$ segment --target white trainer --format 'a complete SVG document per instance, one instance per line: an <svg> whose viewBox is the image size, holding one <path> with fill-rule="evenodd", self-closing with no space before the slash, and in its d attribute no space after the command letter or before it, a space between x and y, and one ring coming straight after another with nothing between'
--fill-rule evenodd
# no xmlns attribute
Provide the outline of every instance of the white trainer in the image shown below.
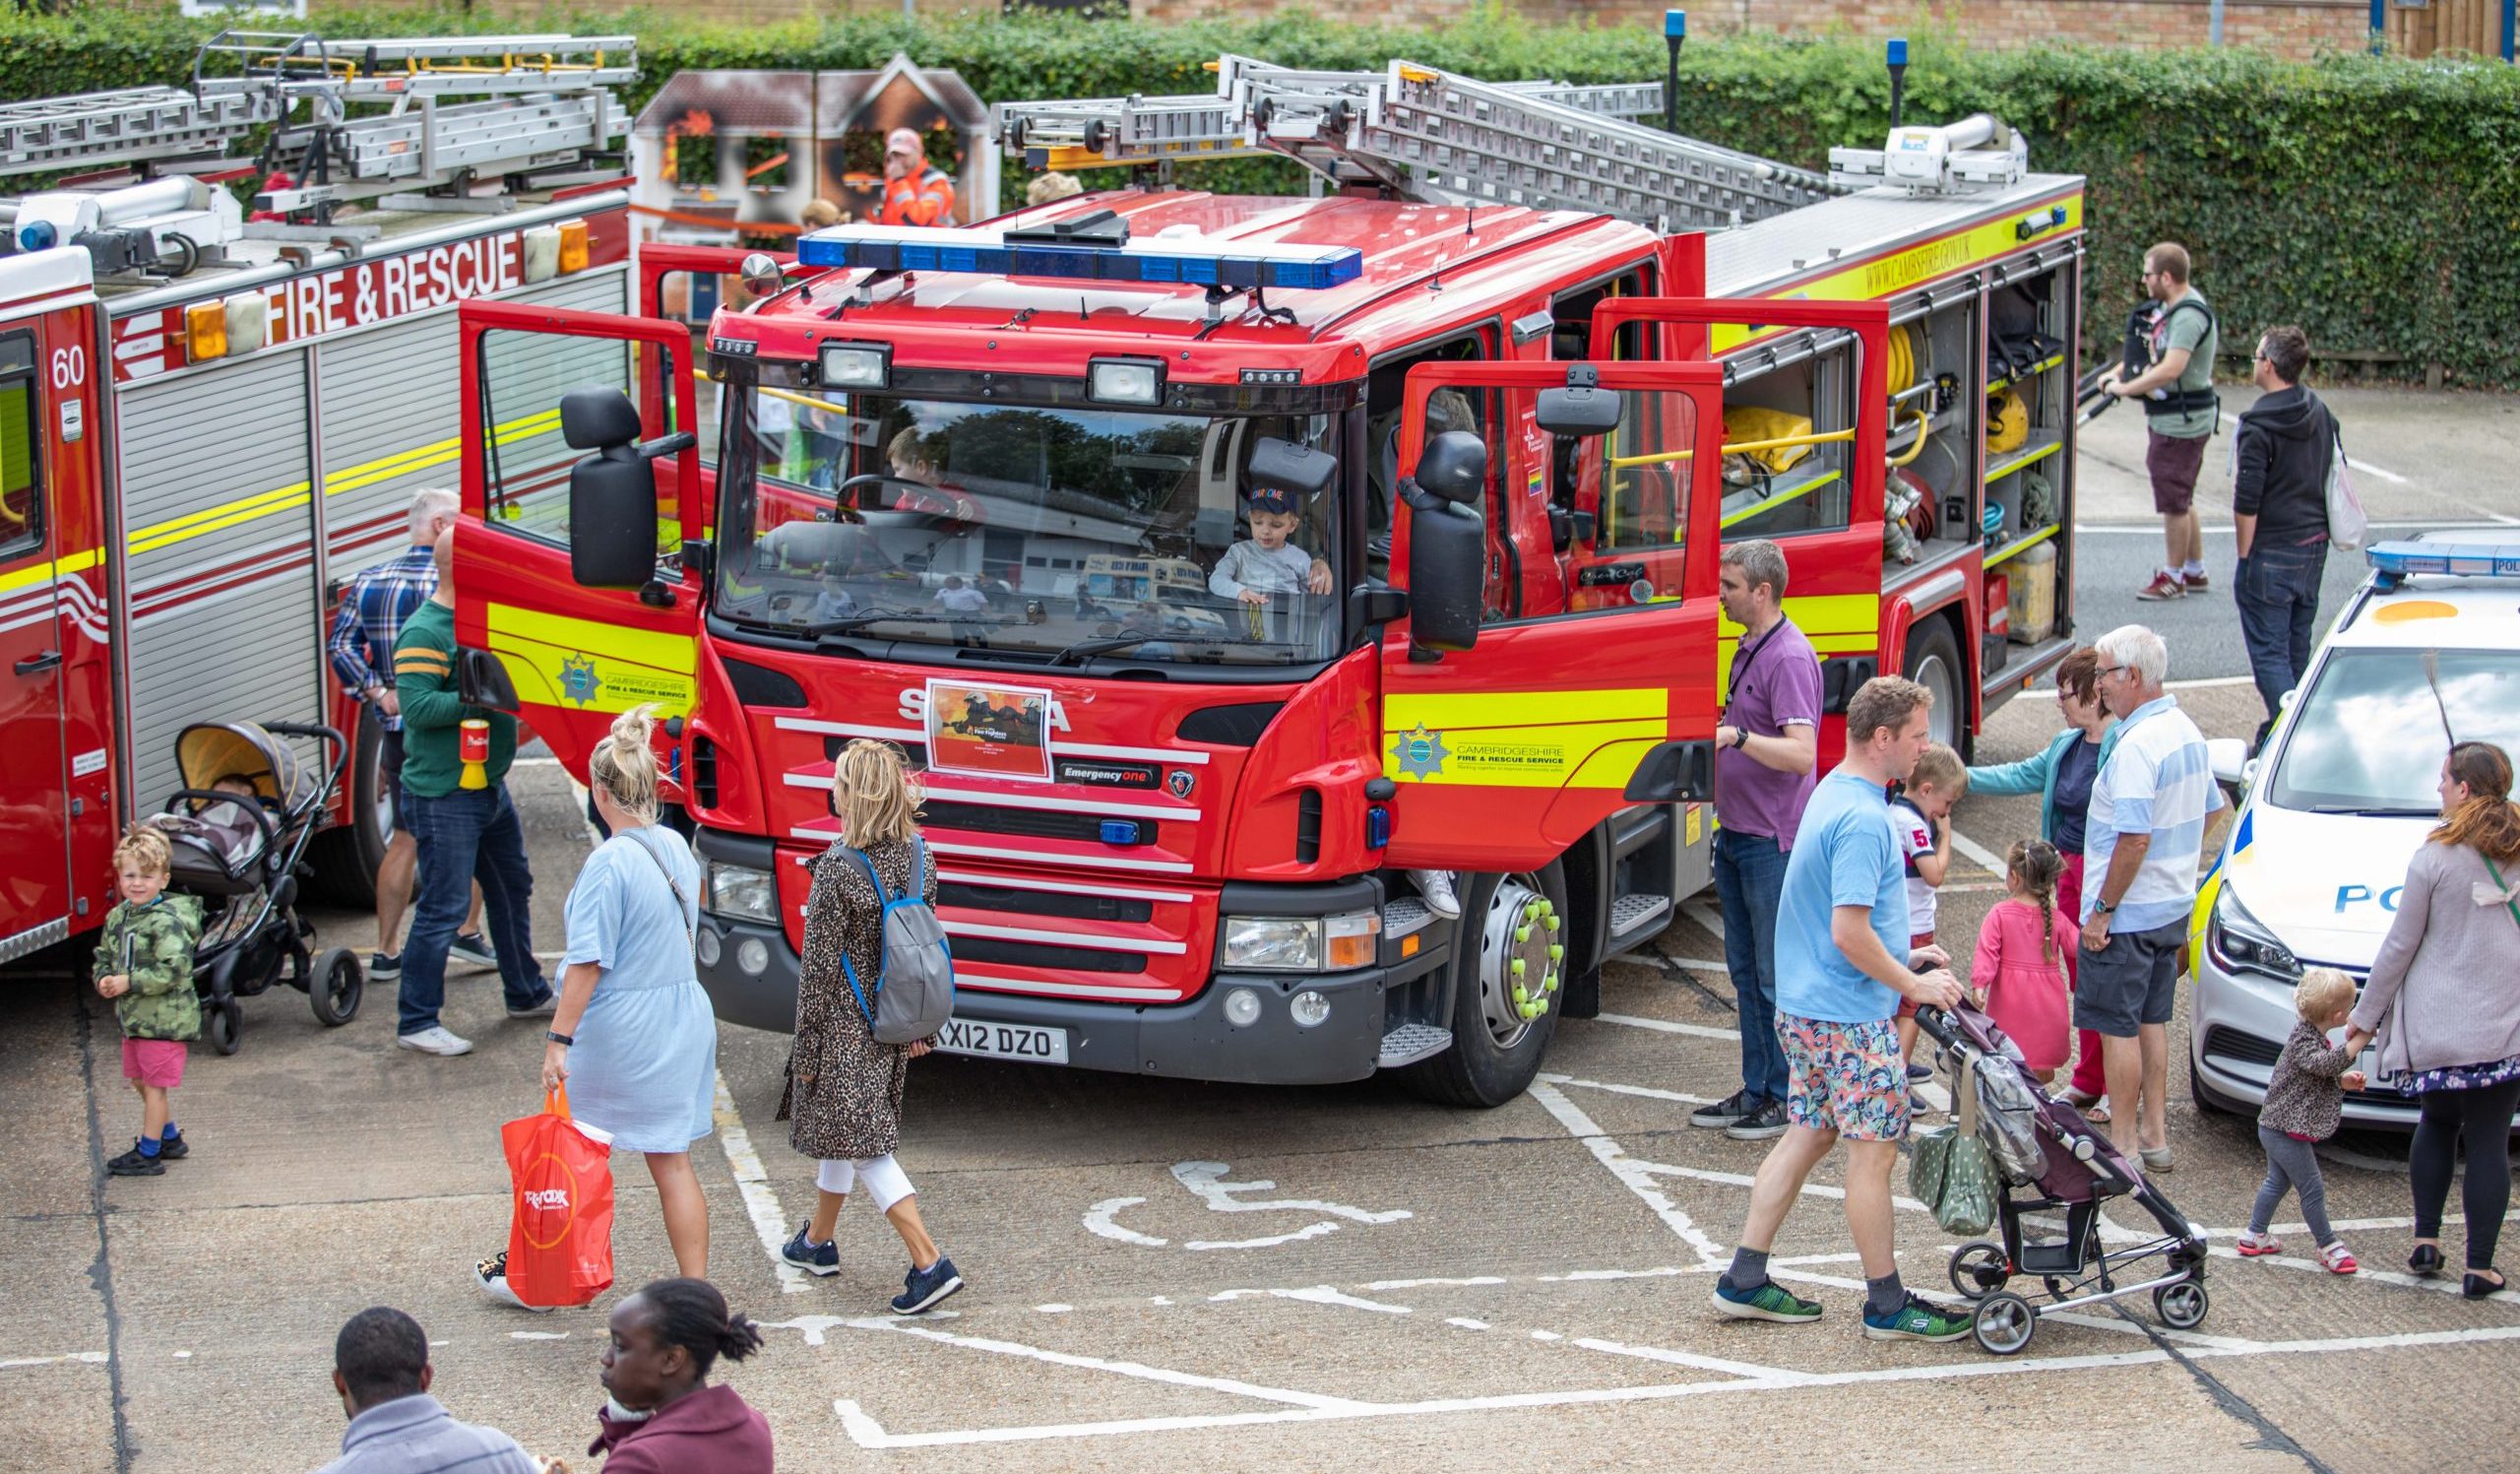
<svg viewBox="0 0 2520 1474"><path fill-rule="evenodd" d="M1437 915L1447 919L1458 919L1462 914L1462 908L1455 890L1453 872L1433 869L1413 869L1407 872L1428 908Z"/></svg>
<svg viewBox="0 0 2520 1474"><path fill-rule="evenodd" d="M472 1047L471 1043L441 1026L433 1026L415 1033L398 1036L397 1043L400 1048L441 1057L454 1057L470 1053Z"/></svg>

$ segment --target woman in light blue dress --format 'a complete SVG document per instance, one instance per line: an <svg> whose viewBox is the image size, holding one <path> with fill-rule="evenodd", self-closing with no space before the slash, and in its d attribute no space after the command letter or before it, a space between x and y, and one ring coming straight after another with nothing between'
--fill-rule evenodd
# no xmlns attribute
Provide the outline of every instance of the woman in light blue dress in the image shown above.
<svg viewBox="0 0 2520 1474"><path fill-rule="evenodd" d="M548 1033L542 1077L546 1092L567 1084L571 1117L620 1149L643 1153L657 1186L670 1246L682 1276L701 1279L707 1273L709 1222L702 1190L689 1157L690 1144L713 1132L717 1031L713 1009L696 977L693 952L701 874L698 863L678 833L658 823L659 782L648 707L618 717L590 761L593 801L611 837L593 852L569 894L559 1003ZM503 1253L477 1267L478 1281L492 1296L509 1301Z"/></svg>

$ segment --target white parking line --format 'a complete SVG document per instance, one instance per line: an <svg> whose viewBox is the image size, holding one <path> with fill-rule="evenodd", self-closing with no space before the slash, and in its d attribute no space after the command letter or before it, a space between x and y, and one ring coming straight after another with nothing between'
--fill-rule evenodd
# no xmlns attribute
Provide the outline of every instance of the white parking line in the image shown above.
<svg viewBox="0 0 2520 1474"><path fill-rule="evenodd" d="M1558 1074L1543 1073L1539 1078L1551 1084L1688 1105L1706 1105L1716 1103L1708 1098L1655 1088L1587 1080Z"/></svg>
<svg viewBox="0 0 2520 1474"><path fill-rule="evenodd" d="M750 1142L747 1129L722 1073L714 1076L715 1105L714 1114L720 1141L748 1215L778 1276L783 1294L803 1293L809 1288L804 1271L786 1261L784 1254L787 1216Z"/></svg>
<svg viewBox="0 0 2520 1474"><path fill-rule="evenodd" d="M1343 1411L1366 1406L1350 1399L1324 1394L1265 1386L1233 1378L1213 1377L1141 1364L1054 1351L992 1338L964 1335L899 1319L855 1316L843 1323L851 1328L883 1331L989 1353L1077 1369L1103 1372L1126 1378L1191 1387L1323 1411Z"/></svg>
<svg viewBox="0 0 2520 1474"><path fill-rule="evenodd" d="M1571 1135L1582 1141L1601 1163L1649 1207L1674 1235L1697 1250L1702 1259L1710 1263L1729 1257L1729 1251L1713 1242L1653 1181L1636 1160L1627 1156L1623 1148L1552 1085L1537 1079L1527 1090Z"/></svg>
<svg viewBox="0 0 2520 1474"><path fill-rule="evenodd" d="M1736 1030L1618 1014L1601 1013L1593 1021L1660 1032L1738 1042L1739 1034Z"/></svg>
<svg viewBox="0 0 2520 1474"><path fill-rule="evenodd" d="M2349 457L2345 458L2347 466L2353 471L2365 473L2396 484L2411 484L2410 478L2375 467ZM2222 412L2221 418L2236 427L2240 423L2239 417L2229 412Z"/></svg>

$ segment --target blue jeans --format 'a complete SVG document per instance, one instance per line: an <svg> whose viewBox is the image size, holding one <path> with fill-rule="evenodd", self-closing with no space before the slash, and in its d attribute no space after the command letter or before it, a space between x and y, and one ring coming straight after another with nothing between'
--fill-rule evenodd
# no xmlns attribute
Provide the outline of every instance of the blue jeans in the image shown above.
<svg viewBox="0 0 2520 1474"><path fill-rule="evenodd" d="M539 1003L549 993L533 951L530 929L531 876L521 824L503 783L480 790L461 790L437 799L409 793L406 823L417 842L419 892L404 955L400 991L398 1035L409 1036L439 1024L447 955L469 909L472 882L478 881L507 1004L512 1010Z"/></svg>
<svg viewBox="0 0 2520 1474"><path fill-rule="evenodd" d="M2323 541L2302 545L2271 546L2261 543L2239 563L2235 582L2235 601L2253 679L2268 714L2258 731L2257 741L2262 743L2276 717L2284 693L2295 689L2307 665L2316 634L2316 616L2328 545Z"/></svg>
<svg viewBox="0 0 2520 1474"><path fill-rule="evenodd" d="M1786 1057L1776 1027L1775 938L1787 857L1774 838L1719 829L1714 841L1713 875L1725 928L1726 962L1736 993L1744 1091L1761 1101L1784 1102L1788 1089Z"/></svg>

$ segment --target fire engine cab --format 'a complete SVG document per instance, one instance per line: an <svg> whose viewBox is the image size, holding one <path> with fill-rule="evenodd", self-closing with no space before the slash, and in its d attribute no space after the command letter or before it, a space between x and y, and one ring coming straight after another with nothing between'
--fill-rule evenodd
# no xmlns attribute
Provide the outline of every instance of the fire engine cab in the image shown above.
<svg viewBox="0 0 2520 1474"><path fill-rule="evenodd" d="M0 109L0 175L47 175L49 186L0 201L0 802L12 839L0 861L0 962L96 927L111 900L109 854L121 823L155 811L179 784L173 742L186 724L227 719L323 723L356 735L357 760L317 876L346 899L366 901L388 832L375 777L379 730L327 673L326 620L340 587L361 568L404 551L410 494L456 476L456 304L481 298L618 313L630 307L629 235L618 162L604 158L627 125L608 89L636 75L630 38L541 35L362 41L224 33L202 49L193 84L16 102ZM493 429L501 464L521 473L499 514L526 527L557 510L568 458L549 400L607 367L581 344L552 358L502 366L546 377L534 412L509 412ZM227 188L241 179L261 185L250 212ZM232 148L268 138L261 161Z"/></svg>
<svg viewBox="0 0 2520 1474"><path fill-rule="evenodd" d="M2025 145L1991 119L1894 132L1885 150L1839 150L1827 174L1757 160L1627 120L1660 105L1658 89L1484 83L1401 61L1368 73L1296 72L1226 56L1214 95L1003 104L1003 145L1034 167L1134 166L1160 176L955 230L843 226L805 236L796 266L751 262L752 301L716 312L705 347L719 428L707 449L675 449L701 411L685 378L637 411L598 391L560 406L579 462L566 531L498 518L517 481L480 436L536 387L497 368L496 345L529 333L678 348L682 327L469 302L461 631L504 656L535 726L576 766L616 710L656 701L669 718L668 769L709 873L699 966L724 1019L788 1029L814 862L841 834L828 798L835 755L860 737L900 743L925 771L924 820L960 992L945 1049L1126 1072L1315 1083L1400 1068L1437 1099L1492 1106L1530 1081L1560 1014L1597 1012L1603 963L1653 940L1708 877L1713 741L1737 637L1715 599L1723 544L1773 538L1792 561L1786 608L1822 653L1832 712L1876 671L1905 672L1934 687L1942 736L1964 745L1984 710L2064 654L2082 181L2028 171ZM1237 199L1166 187L1167 161L1244 155L1297 159L1323 181L1313 197ZM1404 874L1456 871L1462 919L1434 916ZM683 542L660 562L647 520L671 498ZM714 513L650 486L660 472L680 487L714 477Z"/></svg>

